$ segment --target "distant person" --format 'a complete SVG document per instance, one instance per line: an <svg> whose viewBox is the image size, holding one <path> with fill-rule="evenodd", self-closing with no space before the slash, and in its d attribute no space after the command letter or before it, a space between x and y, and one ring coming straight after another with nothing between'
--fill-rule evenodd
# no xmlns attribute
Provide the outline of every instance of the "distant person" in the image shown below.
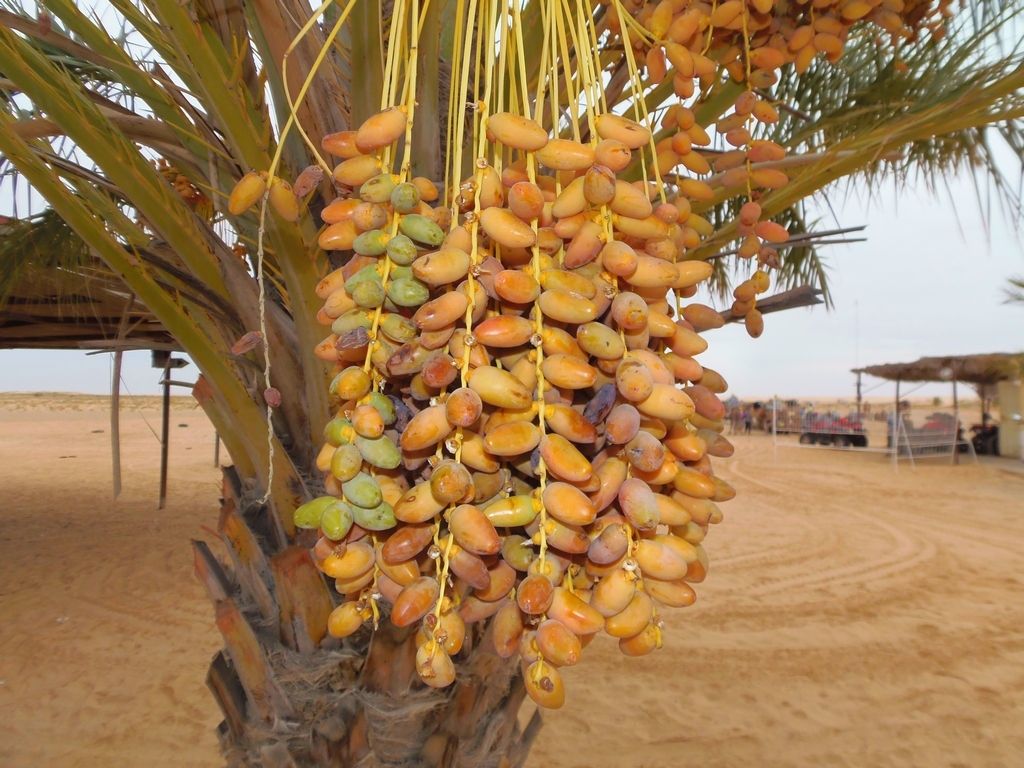
<svg viewBox="0 0 1024 768"><path fill-rule="evenodd" d="M748 408L743 412L744 434L751 435L752 421L752 413Z"/></svg>
<svg viewBox="0 0 1024 768"><path fill-rule="evenodd" d="M731 434L738 434L740 430L740 425L742 418L741 409L735 406L730 412L730 424Z"/></svg>

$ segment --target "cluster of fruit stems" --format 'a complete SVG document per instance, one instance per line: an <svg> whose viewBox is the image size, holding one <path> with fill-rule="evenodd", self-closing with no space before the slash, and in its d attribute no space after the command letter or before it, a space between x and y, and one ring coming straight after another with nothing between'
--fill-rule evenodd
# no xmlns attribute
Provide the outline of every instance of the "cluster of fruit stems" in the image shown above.
<svg viewBox="0 0 1024 768"><path fill-rule="evenodd" d="M465 323L467 339L459 365L462 386L466 385L472 346L472 318L478 291L474 277L480 259L478 250L480 202L476 193L488 164L485 127L494 83L494 68L485 64L484 53L499 48L497 73L509 73L509 105L531 119L519 3L504 6L499 20L498 0L480 6L480 28L487 30L473 57L472 33L463 35L463 26L457 22L454 52L464 51L453 58L448 124L444 195L452 214L452 228L458 224L465 123L460 117L472 110L476 153L473 214L467 216L472 244ZM579 27L569 23L573 15L566 0L552 0L541 7L543 35L540 70L533 112L539 118L549 97L552 115L560 115L558 71L563 70L570 128L576 141L581 137L577 108L582 100L590 135L595 135L595 111L609 112L600 79L601 67L597 37L592 15L585 12L582 0L575 0ZM398 172L400 183L409 178L416 100L417 50L422 18L431 1L408 0L396 3L391 21L380 109L402 105L408 114L403 154ZM285 76L289 115L267 176L272 184L287 135L293 127L299 131L321 168L332 171L294 117L319 67L357 0L349 0L337 19L296 98L292 99ZM647 32L622 6L620 0L611 0L618 17L629 77L635 121L650 124L628 27L646 38ZM440 542L442 515L437 515L434 524L434 549L439 587L432 632L436 633L441 614L450 601L446 596L452 535ZM538 553L542 573L546 563L546 511L541 499L547 479L543 457L537 465L539 514ZM545 434L545 384L542 346L535 344L538 421L541 434ZM372 366L382 308L378 307L373 316L364 370L373 377L375 390L382 388L382 378ZM269 184L260 208L257 275L261 290L261 332L264 328L263 237ZM375 624L379 616L377 582L380 566L374 564L374 577L361 598ZM334 0L325 0L288 48L290 53ZM477 0L458 0L456 20L477 16ZM467 103L470 58L474 65L474 93L479 95L483 73L483 97L474 104ZM662 201L666 202L665 187L654 159L656 152L652 136L650 146L655 184ZM606 240L613 239L610 212L602 205L599 217ZM505 111L505 77L499 77L494 112ZM540 282L540 246L534 243L531 264L535 279ZM578 82L565 65L569 62L569 38L579 66ZM536 161L532 152L527 152L526 165L529 181L536 182ZM458 427L453 442L456 462L461 459L463 427ZM747 13L743 13L747 79L750 73ZM543 336L542 312L535 306L533 316L537 340ZM386 287L392 264L386 254L382 260L382 281ZM510 31L515 49L516 68L507 68ZM382 151L382 167L391 167L393 144ZM639 154L645 189L649 182L646 156ZM493 167L500 174L503 160L501 149L496 147ZM401 214L394 212L390 235L397 235ZM265 354L265 383L270 387L270 356ZM680 296L673 292L677 313L680 309ZM628 529L631 553L636 542ZM403 78L401 71L403 58L408 64ZM748 176L747 198L753 199ZM397 99L399 80L402 84L401 100ZM531 225L536 235L538 227L536 218ZM566 582L571 590L571 576L567 571ZM496 29L503 30L499 39L495 40ZM434 633L433 649L440 645ZM287 52L282 71L287 72ZM708 46L714 30L709 27ZM519 82L521 97L513 86Z"/></svg>
<svg viewBox="0 0 1024 768"><path fill-rule="evenodd" d="M576 0L578 17L585 30L574 29L564 21L571 17L564 1L557 0L542 8L543 39L539 77L532 115L526 81L526 69L519 4L513 4L511 21L504 14L499 24L503 34L498 42L498 72L507 72L508 34L510 25L514 36L516 66L521 94L520 113L529 120L540 116L548 97L546 86L550 75L551 114L559 115L557 72L558 52L557 44L561 43L562 61L568 61L567 26L570 30L574 51L597 53L597 38L590 14L584 13L580 0ZM578 104L583 96L590 134L595 136L595 108L608 109L599 81L600 62L585 55L579 55L581 89L577 89L569 72L565 67L567 99L571 93L572 104ZM475 183L478 190L482 182L482 170L487 167L485 127L493 82L490 68L486 68L483 97L473 110L477 149ZM545 574L547 549L546 531L547 516L543 498L547 477L544 459L539 457L536 470L538 485L536 492L539 506L538 559L540 572ZM535 346L536 399L540 434L545 435L545 378L543 372L543 348L538 342ZM497 2L491 2L483 24L488 33L482 51L494 50L493 32L497 27ZM477 244L480 208L479 195L474 195L474 210L469 222L474 263L478 257ZM541 282L541 264L539 246L535 243L532 247L531 269L536 282ZM472 268L469 278L471 300L466 313L467 338L470 338L475 293ZM534 339L539 341L543 335L543 316L538 306L533 308ZM602 206L600 218L606 239L613 239L610 214L606 206ZM526 174L531 183L536 183L536 160L533 153L526 153ZM456 141L454 152L448 155L452 160L452 171L457 175L461 167L461 141ZM499 82L495 112L505 111L504 77ZM625 43L634 85L639 81L627 36ZM469 363L469 349L467 345L461 363L462 384L465 386ZM580 139L579 121L575 111L569 110L571 128L576 139ZM459 89L463 100L449 114L464 115L466 87ZM439 619L446 585L442 577L435 617ZM501 174L502 154L499 148L494 155L494 170ZM534 667L535 683L545 675L542 662ZM461 71L464 85L468 72L464 56L461 68L457 62L455 72ZM510 99L515 110L515 77L510 77ZM452 204L453 226L457 221L459 197ZM566 586L572 590L572 573L566 572ZM446 172L445 190L451 189L451 176ZM539 223L534 219L531 226L536 236ZM664 202L664 191L659 177L658 186ZM464 43L468 51L471 41L468 36ZM550 74L547 65L549 57L552 63ZM472 17L475 0L470 0ZM643 169L646 184L646 162ZM456 441L461 438L461 426ZM477 65L477 79L481 69ZM479 93L479 81L475 92ZM435 525L440 526L439 517Z"/></svg>

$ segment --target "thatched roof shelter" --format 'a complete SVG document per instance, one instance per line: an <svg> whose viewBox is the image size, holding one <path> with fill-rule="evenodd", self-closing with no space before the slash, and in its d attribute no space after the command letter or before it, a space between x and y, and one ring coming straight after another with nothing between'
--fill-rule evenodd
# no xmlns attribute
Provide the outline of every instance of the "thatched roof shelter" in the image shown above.
<svg viewBox="0 0 1024 768"><path fill-rule="evenodd" d="M123 284L100 272L92 275L58 269L29 267L25 269L0 306L0 348L108 350L126 350L141 349L174 350L180 348L163 327L144 306L125 290Z"/></svg>
<svg viewBox="0 0 1024 768"><path fill-rule="evenodd" d="M179 346L144 305L131 295L120 276L98 258L51 208L23 218L0 217L0 348L101 350L106 351L142 349L159 350L179 350ZM148 249L134 248L131 253L136 262L150 264L162 257ZM165 272L174 275L173 266L160 263Z"/></svg>
<svg viewBox="0 0 1024 768"><path fill-rule="evenodd" d="M971 355L924 357L912 362L874 365L851 370L855 373L866 374L888 380L908 382L937 382L960 381L986 387L1000 381L1018 378L1024 373L1024 353L988 353Z"/></svg>

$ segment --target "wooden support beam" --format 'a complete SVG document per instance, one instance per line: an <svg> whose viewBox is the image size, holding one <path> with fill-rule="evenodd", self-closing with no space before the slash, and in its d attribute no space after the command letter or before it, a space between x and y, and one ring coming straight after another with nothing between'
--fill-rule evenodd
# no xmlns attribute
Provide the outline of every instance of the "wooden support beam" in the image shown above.
<svg viewBox="0 0 1024 768"><path fill-rule="evenodd" d="M863 399L862 398L862 372L857 371L856 390L857 412L857 417L859 421L861 419Z"/></svg>
<svg viewBox="0 0 1024 768"><path fill-rule="evenodd" d="M162 383L162 416L159 496L158 509L163 509L166 503L168 462L170 402L170 371L169 364L172 356L168 355L167 364L164 368Z"/></svg>
<svg viewBox="0 0 1024 768"><path fill-rule="evenodd" d="M180 345L172 341L164 333L157 336L134 336L119 346L98 337L86 336L74 339L59 335L43 338L23 339L0 328L0 349L42 349L65 350L96 350L100 352L109 352L116 348L127 350L154 350L181 351Z"/></svg>
<svg viewBox="0 0 1024 768"><path fill-rule="evenodd" d="M122 488L121 479L120 444L119 416L120 398L120 384L123 352L120 350L114 351L111 390L111 406L110 419L111 441L113 495L115 499L119 497Z"/></svg>
<svg viewBox="0 0 1024 768"><path fill-rule="evenodd" d="M15 326L5 325L0 328L0 332L5 336L9 334L14 335L21 339L70 338L79 337L93 338L97 336L102 327L92 323L59 322L51 321L43 323L22 323ZM114 332L114 328L108 328L109 334L112 338Z"/></svg>
<svg viewBox="0 0 1024 768"><path fill-rule="evenodd" d="M29 302L12 302L4 306L4 316L14 319L25 318L42 318L70 322L80 319L86 322L110 324L116 326L121 316L117 307L109 302L66 302L65 297L54 297L53 303ZM132 312L129 316L135 319L144 319L149 316L144 312Z"/></svg>
<svg viewBox="0 0 1024 768"><path fill-rule="evenodd" d="M117 349L113 354L111 393L111 440L113 484L113 492L115 500L120 494L121 488L120 437L119 423L120 389L123 354L123 350ZM126 335L130 319L131 309L134 302L134 294L130 294L127 299L118 322L118 330L117 341L123 341Z"/></svg>
<svg viewBox="0 0 1024 768"><path fill-rule="evenodd" d="M900 428L900 379L897 378L895 384L895 409L890 432L891 438L891 446L893 450L893 460L894 466L898 466L899 447L898 443Z"/></svg>
<svg viewBox="0 0 1024 768"><path fill-rule="evenodd" d="M959 444L960 424L959 401L958 397L957 380L953 377L952 384L952 396L954 412L954 429L953 450L952 463L955 465L959 464Z"/></svg>

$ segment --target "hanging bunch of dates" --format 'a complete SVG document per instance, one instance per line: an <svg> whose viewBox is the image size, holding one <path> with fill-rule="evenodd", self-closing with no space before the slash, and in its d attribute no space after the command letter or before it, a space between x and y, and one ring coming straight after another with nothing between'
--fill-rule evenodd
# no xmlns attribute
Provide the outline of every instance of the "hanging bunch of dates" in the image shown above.
<svg viewBox="0 0 1024 768"><path fill-rule="evenodd" d="M315 352L336 368L330 390L336 410L317 461L325 493L295 510L295 525L319 531L313 560L335 584L339 601L329 620L329 633L343 638L379 621L417 628L417 671L425 684L441 688L455 681L457 656L470 636L521 662L528 694L543 707L561 707L566 694L559 669L578 663L584 647L603 634L629 656L644 656L663 645L663 612L692 605L710 566L704 540L735 491L714 473L712 461L734 451L723 435L725 378L700 362L708 332L738 318L755 338L764 328L757 306L790 233L765 213L766 195L788 184L784 149L768 138L779 114L770 92L781 68L836 62L852 25L870 22L897 40L940 25L946 4L889 0L590 3L543 1L538 23L524 26L520 4L479 0L460 4L452 50L444 180L413 177L417 34L427 0L395 2L380 111L357 128L325 137L338 196L324 208L320 247L344 255L343 264L319 283L320 321L331 330ZM737 201L730 248L753 264L725 314L691 300L714 269L695 254L716 229L703 214L726 201ZM265 196L279 216L297 217L302 201L286 182L253 172L234 191L231 210L243 211ZM669 79L674 93L656 123L646 111L644 95ZM703 105L727 86L738 94L713 115Z"/></svg>

